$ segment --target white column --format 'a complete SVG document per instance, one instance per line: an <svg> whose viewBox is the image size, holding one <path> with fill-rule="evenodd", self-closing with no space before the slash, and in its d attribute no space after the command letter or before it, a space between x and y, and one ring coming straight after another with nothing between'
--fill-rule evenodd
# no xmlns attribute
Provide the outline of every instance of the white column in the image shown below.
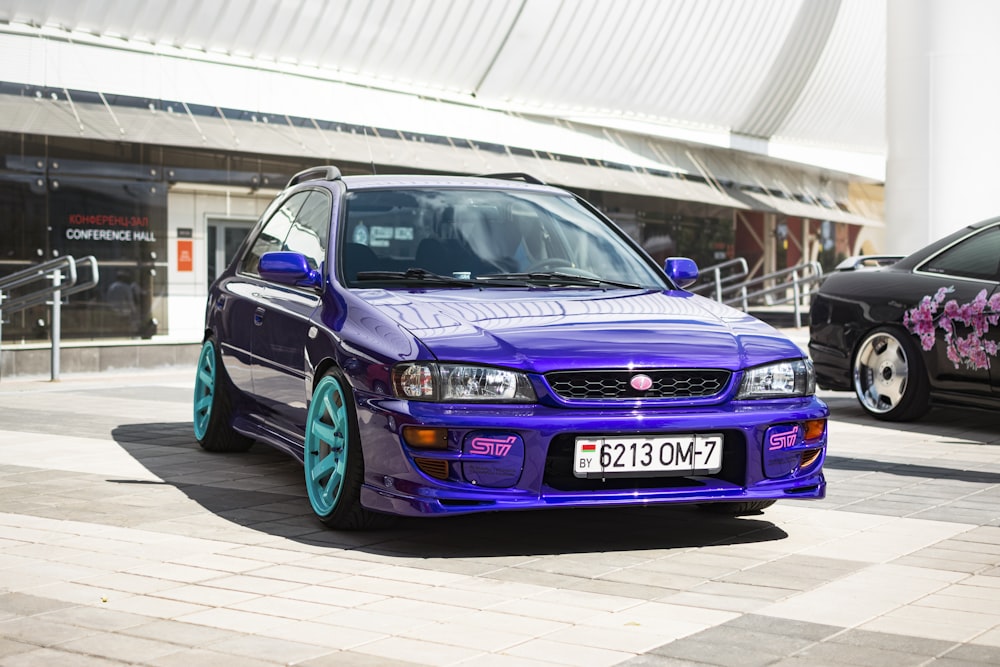
<svg viewBox="0 0 1000 667"><path fill-rule="evenodd" d="M1000 38L1000 3L993 0L888 0L887 17L886 107L888 149L886 185L886 252L907 253L970 223L1000 214Z"/></svg>

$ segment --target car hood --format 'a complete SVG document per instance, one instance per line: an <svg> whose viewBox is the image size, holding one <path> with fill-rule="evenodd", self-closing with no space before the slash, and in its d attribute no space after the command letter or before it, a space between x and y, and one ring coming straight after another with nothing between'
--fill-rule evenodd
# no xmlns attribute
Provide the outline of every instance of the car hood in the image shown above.
<svg viewBox="0 0 1000 667"><path fill-rule="evenodd" d="M416 291L363 290L357 295L407 330L441 361L471 361L544 373L555 370L614 368L722 368L734 370L778 360L805 356L797 346L772 327L748 315L708 299L681 291L659 292L626 290L604 291L438 290Z"/></svg>

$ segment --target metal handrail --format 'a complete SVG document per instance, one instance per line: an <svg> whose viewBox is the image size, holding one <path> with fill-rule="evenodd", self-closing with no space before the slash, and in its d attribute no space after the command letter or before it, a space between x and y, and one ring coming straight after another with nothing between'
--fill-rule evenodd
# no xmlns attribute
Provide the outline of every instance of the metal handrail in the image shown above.
<svg viewBox="0 0 1000 667"><path fill-rule="evenodd" d="M78 260L70 256L65 256L12 274L0 280L0 310L5 314L12 314L31 307L47 303L54 292L60 291L60 297L66 297L89 289L97 285L99 277L97 259L93 256L88 256ZM64 275L58 286L54 285L26 294L15 297L3 297L5 289L29 284L35 280L50 280L53 271L62 269L64 266L69 273ZM82 264L89 265L92 279L78 283L78 267ZM20 280L8 282L6 281L18 276Z"/></svg>
<svg viewBox="0 0 1000 667"><path fill-rule="evenodd" d="M737 281L748 275L749 271L747 262L743 256L705 267L700 271L702 276L712 274L712 282L706 282L691 289L692 292L707 295L710 291L714 291L714 298L718 301L722 301L723 286ZM732 267L737 267L737 269L724 277L722 275L723 271Z"/></svg>
<svg viewBox="0 0 1000 667"><path fill-rule="evenodd" d="M61 332L61 305L64 298L91 288L99 283L99 270L97 260L93 255L77 260L71 256L62 256L16 272L0 279L0 342L2 342L2 328L4 316L38 305L49 303L52 308L52 319L51 334L52 342L51 365L51 380L58 380ZM26 293L12 296L11 291L42 281L51 283ZM78 264L90 265L91 279L82 282L78 280Z"/></svg>
<svg viewBox="0 0 1000 667"><path fill-rule="evenodd" d="M50 276L52 272L66 270L63 285L75 285L77 278L75 258L69 256L64 256L35 265L9 275L0 279L0 311L9 314L22 310L35 304L35 298L40 297L43 301L54 292L61 288L53 285L42 288L16 298L8 295L10 291L37 281L51 280Z"/></svg>
<svg viewBox="0 0 1000 667"><path fill-rule="evenodd" d="M814 261L787 268L747 281L717 290L720 296L717 300L745 311L749 309L751 302L763 299L770 305L777 305L791 302L794 306L795 326L801 327L801 307L808 304L813 286L823 281L823 269L819 262Z"/></svg>

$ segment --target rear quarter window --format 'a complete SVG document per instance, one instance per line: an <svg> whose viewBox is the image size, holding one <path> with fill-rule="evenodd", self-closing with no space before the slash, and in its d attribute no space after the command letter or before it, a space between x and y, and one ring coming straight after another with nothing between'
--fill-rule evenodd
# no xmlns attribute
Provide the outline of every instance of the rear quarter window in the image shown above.
<svg viewBox="0 0 1000 667"><path fill-rule="evenodd" d="M945 250L922 265L919 270L924 272L990 281L1000 280L1000 226L995 225L966 238L955 245Z"/></svg>

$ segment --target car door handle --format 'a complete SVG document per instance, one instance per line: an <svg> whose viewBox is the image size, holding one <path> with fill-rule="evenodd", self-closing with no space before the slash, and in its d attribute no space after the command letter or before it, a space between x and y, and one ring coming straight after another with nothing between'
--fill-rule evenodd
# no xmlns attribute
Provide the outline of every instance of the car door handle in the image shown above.
<svg viewBox="0 0 1000 667"><path fill-rule="evenodd" d="M265 308L259 307L254 311L254 323L257 327L262 325L265 312Z"/></svg>

